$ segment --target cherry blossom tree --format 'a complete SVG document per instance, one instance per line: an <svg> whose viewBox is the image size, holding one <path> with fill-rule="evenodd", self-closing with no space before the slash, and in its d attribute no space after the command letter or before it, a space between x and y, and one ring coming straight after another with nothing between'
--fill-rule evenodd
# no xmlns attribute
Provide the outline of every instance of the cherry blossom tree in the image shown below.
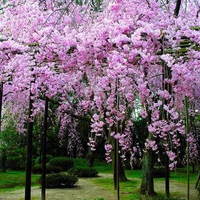
<svg viewBox="0 0 200 200"><path fill-rule="evenodd" d="M16 0L5 3L4 11L0 17L1 22L0 31L7 40L0 43L7 47L2 50L5 55L8 47L20 49L19 53L7 58L2 56L1 66L2 76L7 80L4 91L6 95L4 102L16 120L19 131L24 132L24 124L27 120L29 92L33 101L32 119L38 115L42 116L44 109L44 98L48 97L50 101L56 103L58 107L55 113L60 123L60 136L64 135L67 126L71 128L71 139L77 140L80 136L76 129L77 119L87 119L91 125L88 144L92 151L96 151L96 144L102 136L106 141L105 146L107 163L113 161L121 164L126 158L127 151L134 156L134 149L131 129L134 123L133 110L137 108L139 103L142 107L141 116L145 119L146 125L145 135L146 141L143 156L143 177L141 187L141 192L151 195L155 194L152 175L155 159L159 159L159 149L164 150L169 160L169 166L172 170L177 162L177 154L180 143L180 137L190 142L190 147L197 150L192 132L186 135L185 126L186 116L184 98L188 99L192 114L195 110L199 110L199 60L200 55L199 48L200 39L198 30L199 24L198 16L199 6L193 3L188 3L186 8L180 9L180 1L162 3L151 0L147 1L135 0L122 0L110 1L101 10L97 0L93 5L94 10L98 7L102 12L93 12L87 8L89 4L78 1L61 2L51 1L40 2L34 1L26 1L22 3ZM115 151L116 155L112 157L111 153Z"/></svg>

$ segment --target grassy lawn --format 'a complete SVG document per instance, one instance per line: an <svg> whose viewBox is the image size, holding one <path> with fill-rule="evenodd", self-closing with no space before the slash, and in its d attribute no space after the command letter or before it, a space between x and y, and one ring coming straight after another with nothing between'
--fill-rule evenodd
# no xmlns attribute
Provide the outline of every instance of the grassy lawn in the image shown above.
<svg viewBox="0 0 200 200"><path fill-rule="evenodd" d="M163 189L157 188L158 185L165 185L165 179L163 178L155 178L154 181L155 191L157 192L157 196L152 198L148 198L139 194L139 188L141 183L142 175L142 171L140 170L126 170L126 175L129 181L124 182L120 182L120 200L131 200L135 199L156 200L164 200L165 198L165 190ZM177 170L170 173L170 183L172 188L177 187L175 192L170 189L170 193L171 195L170 200L181 200L184 198L181 198L184 189L184 193L187 189L187 186L186 188L187 182L187 176L186 171L183 167L183 169L177 169ZM113 181L112 176L108 177L99 177L98 179L94 179L93 182L111 191L114 191L114 185ZM97 166L97 170L102 174L105 173L112 173L112 166L107 165L99 163L99 169ZM194 188L195 183L197 178L197 173L193 174L194 173L190 172L190 187Z"/></svg>
<svg viewBox="0 0 200 200"><path fill-rule="evenodd" d="M139 189L141 182L142 173L141 170L126 170L126 175L129 180L129 181L124 182L120 182L120 200L131 200L135 199L156 200L164 200L165 198L165 191L163 188L162 190L157 188L158 185L162 185L164 186L165 179L163 178L158 178L154 179L155 187L155 191L157 192L157 196L152 198L148 198L139 194ZM176 192L170 190L171 197L170 200L182 200L181 196L183 191L181 188L184 188L185 192L186 190L186 185L187 181L186 174L184 173L171 172L170 179L170 183L174 185L171 187L176 187L174 186L175 184L177 188ZM107 177L105 178L101 177L93 180L94 183L99 185L111 191L115 191L113 189L113 181L112 177ZM190 177L190 186L194 186L197 176L197 174L191 174Z"/></svg>
<svg viewBox="0 0 200 200"><path fill-rule="evenodd" d="M126 174L129 180L124 182L120 182L120 198L121 200L136 199L140 199L140 196L138 190L139 186L141 182L141 178L142 174L141 170L136 170L132 171L127 169ZM114 188L113 184L114 185L112 176L108 177L100 177L96 179L93 180L94 183L100 185L106 189L111 191L115 192L113 188Z"/></svg>
<svg viewBox="0 0 200 200"><path fill-rule="evenodd" d="M25 184L25 172L21 171L9 171L5 172L0 172L0 194L6 192L6 191L10 191L14 189L20 189L24 188ZM38 184L37 182L39 175L32 175L32 185L36 185Z"/></svg>

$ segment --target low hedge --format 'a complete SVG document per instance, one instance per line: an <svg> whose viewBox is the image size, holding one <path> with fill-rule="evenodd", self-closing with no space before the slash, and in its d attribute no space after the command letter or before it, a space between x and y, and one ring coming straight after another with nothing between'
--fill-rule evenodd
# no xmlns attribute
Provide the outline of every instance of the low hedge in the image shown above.
<svg viewBox="0 0 200 200"><path fill-rule="evenodd" d="M56 166L61 167L63 171L66 171L74 166L74 161L66 157L55 157L51 159L50 158L49 165L52 166Z"/></svg>
<svg viewBox="0 0 200 200"><path fill-rule="evenodd" d="M46 166L46 172L47 174L54 173L58 173L62 171L62 168L57 166L50 166L48 163ZM35 174L42 174L42 165L41 164L37 164L32 167L32 172Z"/></svg>
<svg viewBox="0 0 200 200"><path fill-rule="evenodd" d="M41 164L42 162L42 157L40 156L35 159L35 164ZM47 163L54 157L52 155L46 155L46 163Z"/></svg>
<svg viewBox="0 0 200 200"><path fill-rule="evenodd" d="M63 173L56 173L52 174L48 174L46 177L46 188L69 188L74 186L78 181L78 180L77 176L71 175L67 175ZM42 177L40 177L39 182L41 185L42 183Z"/></svg>
<svg viewBox="0 0 200 200"><path fill-rule="evenodd" d="M96 177L98 173L98 171L92 168L87 168L76 167L72 168L67 171L69 175L70 174L75 175L79 177Z"/></svg>
<svg viewBox="0 0 200 200"><path fill-rule="evenodd" d="M25 163L24 159L20 156L9 156L11 157L7 157L6 164L6 169L17 170L25 170Z"/></svg>

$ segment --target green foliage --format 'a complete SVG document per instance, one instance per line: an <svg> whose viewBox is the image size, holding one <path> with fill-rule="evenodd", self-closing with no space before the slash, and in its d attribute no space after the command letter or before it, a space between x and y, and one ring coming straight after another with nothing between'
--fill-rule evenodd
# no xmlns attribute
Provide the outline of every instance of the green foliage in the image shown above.
<svg viewBox="0 0 200 200"><path fill-rule="evenodd" d="M9 125L5 130L1 132L0 137L1 147L0 145L0 150L2 150L6 152L7 156L19 156L25 157L25 151L24 147L26 143L25 137L23 135L19 135L16 131L12 125Z"/></svg>
<svg viewBox="0 0 200 200"><path fill-rule="evenodd" d="M73 160L70 159L66 157L56 157L52 158L49 162L49 165L53 166L57 166L62 168L63 171L66 171L74 166L74 164Z"/></svg>
<svg viewBox="0 0 200 200"><path fill-rule="evenodd" d="M39 164L35 164L32 168L32 173L37 174L41 174L42 172L42 166Z"/></svg>
<svg viewBox="0 0 200 200"><path fill-rule="evenodd" d="M40 156L36 158L35 163L36 164L41 164L42 162L42 156L41 158ZM47 163L54 157L52 155L46 155L46 163Z"/></svg>
<svg viewBox="0 0 200 200"><path fill-rule="evenodd" d="M72 175L67 175L63 173L53 173L55 174L50 174L46 176L46 188L67 188L72 187L78 182L78 178L76 176ZM41 185L42 180L41 176L39 180L39 181Z"/></svg>
<svg viewBox="0 0 200 200"><path fill-rule="evenodd" d="M19 156L10 156L12 157L7 157L6 163L6 167L7 169L16 170L24 170L25 168L25 159L24 161L23 157Z"/></svg>
<svg viewBox="0 0 200 200"><path fill-rule="evenodd" d="M0 144L1 142L0 149L0 158L1 162L0 165L13 170L24 170L25 168L25 162L26 152L24 146L25 148L26 143L25 136L21 135L17 133L14 127L14 121L8 117L4 116L3 115L3 120L6 120L7 124L7 125L1 133L0 136ZM2 155L4 155L4 159L2 159Z"/></svg>
<svg viewBox="0 0 200 200"><path fill-rule="evenodd" d="M46 166L46 172L47 174L54 173L58 173L62 171L62 168L57 166L52 166L48 164ZM32 167L32 172L35 174L41 174L42 172L42 165L41 164L37 164Z"/></svg>
<svg viewBox="0 0 200 200"><path fill-rule="evenodd" d="M103 3L103 0L93 0L87 1L79 0L75 0L75 3L80 6L81 6L85 5L89 3L89 4L91 8L91 10L95 11L96 12L101 10L101 7Z"/></svg>
<svg viewBox="0 0 200 200"><path fill-rule="evenodd" d="M98 173L98 171L92 168L87 168L76 167L72 168L68 170L68 174L77 175L75 176L82 177L96 177Z"/></svg>

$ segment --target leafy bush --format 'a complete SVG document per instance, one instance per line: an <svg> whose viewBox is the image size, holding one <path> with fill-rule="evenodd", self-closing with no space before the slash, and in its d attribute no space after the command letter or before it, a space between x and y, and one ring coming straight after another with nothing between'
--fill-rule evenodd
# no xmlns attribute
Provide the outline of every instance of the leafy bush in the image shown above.
<svg viewBox="0 0 200 200"><path fill-rule="evenodd" d="M68 174L72 174L77 176L80 177L96 177L98 173L98 171L92 168L87 168L76 167L72 168L68 170Z"/></svg>
<svg viewBox="0 0 200 200"><path fill-rule="evenodd" d="M62 171L62 168L57 166L52 166L48 164L46 166L46 172L47 174L54 173L58 173ZM32 171L34 174L41 174L42 172L42 165L41 164L37 164L33 166Z"/></svg>
<svg viewBox="0 0 200 200"><path fill-rule="evenodd" d="M42 166L39 164L37 164L32 167L32 172L35 174L41 174L42 172Z"/></svg>
<svg viewBox="0 0 200 200"><path fill-rule="evenodd" d="M49 165L53 166L57 166L62 168L62 170L66 171L74 166L74 164L73 160L70 159L66 157L55 157L53 158L49 161Z"/></svg>
<svg viewBox="0 0 200 200"><path fill-rule="evenodd" d="M35 164L41 164L42 162L42 156L41 158L40 156L35 159ZM46 155L46 163L47 163L54 157L52 155Z"/></svg>
<svg viewBox="0 0 200 200"><path fill-rule="evenodd" d="M156 178L164 178L165 176L165 168L154 168L153 171L153 177Z"/></svg>
<svg viewBox="0 0 200 200"><path fill-rule="evenodd" d="M66 188L73 187L78 181L78 180L77 176L71 175L67 175L63 173L53 173L55 174L50 174L46 176L46 188ZM39 180L40 184L42 184L42 180L41 176Z"/></svg>
<svg viewBox="0 0 200 200"><path fill-rule="evenodd" d="M24 159L20 156L10 156L12 157L7 157L6 163L6 167L7 169L16 170L24 170L25 168L25 163Z"/></svg>

